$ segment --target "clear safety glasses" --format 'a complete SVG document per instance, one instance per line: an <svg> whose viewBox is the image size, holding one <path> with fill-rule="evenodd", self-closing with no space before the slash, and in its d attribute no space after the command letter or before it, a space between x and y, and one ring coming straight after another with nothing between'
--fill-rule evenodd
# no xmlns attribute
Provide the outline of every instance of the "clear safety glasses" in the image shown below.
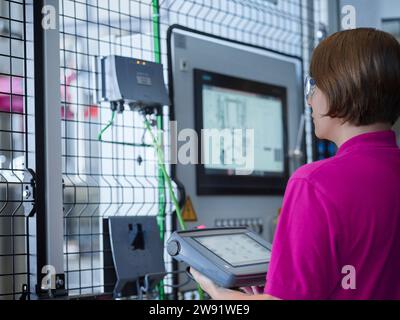
<svg viewBox="0 0 400 320"><path fill-rule="evenodd" d="M309 100L313 95L315 91L316 87L316 82L311 76L307 75L305 79L305 95L306 101L310 101Z"/></svg>

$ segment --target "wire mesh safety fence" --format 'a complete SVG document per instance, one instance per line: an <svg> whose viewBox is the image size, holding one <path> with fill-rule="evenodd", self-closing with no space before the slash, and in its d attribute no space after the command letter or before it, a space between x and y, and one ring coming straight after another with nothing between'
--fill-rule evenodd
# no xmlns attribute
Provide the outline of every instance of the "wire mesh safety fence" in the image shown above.
<svg viewBox="0 0 400 320"><path fill-rule="evenodd" d="M114 216L141 216L166 214L166 239L173 229L172 216L173 208L159 170L155 151L151 145L151 139L145 128L143 116L135 111L128 110L116 115L112 125L99 141L98 134L110 121L112 113L108 104L98 102L99 90L97 83L98 73L96 59L113 54L160 62L164 65L164 78L167 79L167 29L175 23L204 32L302 57L307 68L311 48L315 45L319 22L320 0L250 0L246 1L232 0L118 0L60 0L59 28L60 32L60 79L62 127L62 164L64 199L64 267L69 295L95 294L105 292L104 273L103 218ZM0 167L0 298L18 298L23 284L28 283L27 219L23 213L23 174L26 167L34 168L34 161L30 160L34 151L34 131L33 62L32 9L31 1L3 1L0 7ZM167 163L169 159L169 107L163 107L162 117L154 118L154 129L163 127L162 134ZM165 256L168 271L172 270L171 259Z"/></svg>
<svg viewBox="0 0 400 320"><path fill-rule="evenodd" d="M25 195L24 171L26 167L34 168L34 126L33 122L34 112L34 76L33 53L33 7L31 1L8 1L2 0L0 4L0 299L19 299L28 289L29 281L28 254L28 220L24 213Z"/></svg>
<svg viewBox="0 0 400 320"><path fill-rule="evenodd" d="M116 115L112 125L99 142L98 134L109 122L112 113L108 104L97 104L98 89L96 85L96 59L102 56L119 55L154 61L153 8L151 2L143 3L132 1L60 1L61 54L62 120L62 130L65 225L65 266L67 285L70 295L104 292L103 272L102 219L109 216L156 215L165 207L165 189L163 184L159 184L159 174L155 152L151 145L150 137L146 134L143 116L137 112L127 111ZM164 122L168 116L168 109L164 108ZM165 142L168 134L165 130Z"/></svg>

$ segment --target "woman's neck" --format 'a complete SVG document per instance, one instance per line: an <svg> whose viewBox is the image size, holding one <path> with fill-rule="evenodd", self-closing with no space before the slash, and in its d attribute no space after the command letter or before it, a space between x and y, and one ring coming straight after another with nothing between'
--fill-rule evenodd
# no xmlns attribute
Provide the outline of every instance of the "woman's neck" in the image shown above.
<svg viewBox="0 0 400 320"><path fill-rule="evenodd" d="M389 130L393 127L388 123L378 123L366 126L358 126L360 127L355 126L345 123L339 128L338 132L332 140L337 146L339 148L347 141L359 135L363 134Z"/></svg>

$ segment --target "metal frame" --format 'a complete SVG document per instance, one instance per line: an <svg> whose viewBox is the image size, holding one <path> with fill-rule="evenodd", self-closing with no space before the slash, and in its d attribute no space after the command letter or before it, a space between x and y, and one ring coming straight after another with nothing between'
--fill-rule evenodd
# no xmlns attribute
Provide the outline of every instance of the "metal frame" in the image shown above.
<svg viewBox="0 0 400 320"><path fill-rule="evenodd" d="M35 67L36 82L35 93L36 162L36 220L30 219L30 255L31 293L38 298L64 294L63 271L64 267L63 260L63 225L61 155L61 121L59 109L55 106L60 105L59 84L59 28L46 30L42 29L42 9L44 5L52 5L58 14L58 0L35 0L33 3L34 9ZM47 275L42 273L44 266L50 266L55 269L57 274L51 276L50 290L42 290L43 277ZM52 59L47 57L58 57Z"/></svg>
<svg viewBox="0 0 400 320"><path fill-rule="evenodd" d="M63 239L62 235L63 227L62 186L61 163L61 115L57 107L60 103L60 66L58 57L60 50L60 39L58 27L54 30L46 30L44 33L44 55L45 59L43 62L45 87L44 88L44 105L45 150L45 161L46 167L45 178L46 209L47 259L47 263L53 266L59 272L63 271L64 266L63 261ZM58 0L45 0L43 5L50 5L54 7L57 15L56 20L58 26Z"/></svg>
<svg viewBox="0 0 400 320"><path fill-rule="evenodd" d="M303 62L304 60L303 69L303 73L309 73L305 69L306 64L308 67L315 44L315 23L309 24L302 25L301 34L302 32ZM305 139L306 155L307 163L311 163L313 160L315 152L314 151L314 135L313 124L311 119L311 115L310 108L309 109L305 103ZM310 17L312 17L312 21L315 21L314 2L313 0L306 0L307 5L301 10L301 19L304 21L310 21ZM308 43L308 47L304 46L304 43Z"/></svg>
<svg viewBox="0 0 400 320"><path fill-rule="evenodd" d="M226 38L219 36L196 30L177 24L172 24L168 29L167 35L168 69L168 81L170 101L172 102L170 114L170 118L173 122L175 119L175 111L173 103L174 99L173 72L172 74L172 55L171 40L173 33L175 29L181 30L208 37L232 43L233 44L243 45L250 48L259 49L267 52L274 53L280 56L285 57L292 59L296 59L300 61L302 70L302 75L304 75L304 62L302 57L297 56L274 50L255 45L250 44L243 42ZM182 188L185 193L184 188L177 178L176 173L176 165L171 165L171 175L176 183ZM286 118L287 108L285 105L285 113L284 117ZM305 148L305 143L302 146L303 151ZM178 146L174 146L175 150Z"/></svg>
<svg viewBox="0 0 400 320"><path fill-rule="evenodd" d="M341 13L340 8L340 0L329 0L327 1L328 7L328 24L329 22L328 29L328 34L332 34L340 30L341 28L340 23L341 25L340 16Z"/></svg>

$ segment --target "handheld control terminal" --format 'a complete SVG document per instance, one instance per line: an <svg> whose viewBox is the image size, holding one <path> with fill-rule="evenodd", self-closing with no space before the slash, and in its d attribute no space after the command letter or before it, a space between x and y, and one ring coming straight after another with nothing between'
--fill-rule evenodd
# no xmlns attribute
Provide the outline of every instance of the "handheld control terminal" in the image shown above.
<svg viewBox="0 0 400 320"><path fill-rule="evenodd" d="M187 264L206 276L222 287L227 288L231 288L264 285L271 254L271 244L266 241L256 234L246 228L220 228L216 229L202 229L187 231L175 231L167 242L167 252L176 260Z"/></svg>

